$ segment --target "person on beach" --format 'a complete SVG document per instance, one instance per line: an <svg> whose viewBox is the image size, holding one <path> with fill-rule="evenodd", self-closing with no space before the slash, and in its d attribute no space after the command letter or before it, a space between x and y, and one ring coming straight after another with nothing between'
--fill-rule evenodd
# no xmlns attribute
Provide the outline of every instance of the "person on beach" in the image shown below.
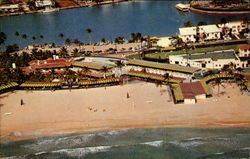
<svg viewBox="0 0 250 159"><path fill-rule="evenodd" d="M23 99L21 99L20 104L21 106L24 105Z"/></svg>

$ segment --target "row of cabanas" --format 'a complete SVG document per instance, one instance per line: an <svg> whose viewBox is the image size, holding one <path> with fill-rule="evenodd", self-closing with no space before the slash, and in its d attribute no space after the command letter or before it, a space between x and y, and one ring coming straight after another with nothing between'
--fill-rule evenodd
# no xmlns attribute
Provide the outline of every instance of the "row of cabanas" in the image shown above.
<svg viewBox="0 0 250 159"><path fill-rule="evenodd" d="M17 87L20 89L25 89L29 88L40 89L44 88L45 89L56 88L61 89L59 88L63 88L64 84L65 83L57 82L25 82L19 85L17 83L13 82L12 83L8 83L10 84L0 86L0 92L2 92L7 89L15 87ZM92 86L105 85L109 85L120 84L121 81L122 83L122 78L108 78L104 79L92 80L76 82L71 85L76 86Z"/></svg>
<svg viewBox="0 0 250 159"><path fill-rule="evenodd" d="M216 75L211 75L206 77L201 80L201 83L205 91L207 96L212 96L212 92L209 86L208 85L209 82L218 78L223 79L227 79L234 78L234 75L230 74L220 74Z"/></svg>
<svg viewBox="0 0 250 159"><path fill-rule="evenodd" d="M91 80L85 81L81 81L77 83L78 85L83 86L97 85L108 84L118 84L123 80L120 78L109 78L105 79Z"/></svg>
<svg viewBox="0 0 250 159"><path fill-rule="evenodd" d="M11 82L11 83L4 85L0 86L0 92L7 90L11 88L17 87L19 85L15 82Z"/></svg>
<svg viewBox="0 0 250 159"><path fill-rule="evenodd" d="M171 86L174 98L176 103L183 102L184 101L184 97L180 86L179 84L172 84Z"/></svg>
<svg viewBox="0 0 250 159"><path fill-rule="evenodd" d="M142 72L137 72L131 71L126 74L128 76L141 78L149 80L161 81L164 82L174 83L178 83L182 82L180 80L172 79L173 78L165 79L164 77L155 75Z"/></svg>
<svg viewBox="0 0 250 159"><path fill-rule="evenodd" d="M207 83L218 78L223 79L230 79L234 78L234 75L232 74L220 74L216 75L211 75L206 77L201 80L206 83Z"/></svg>

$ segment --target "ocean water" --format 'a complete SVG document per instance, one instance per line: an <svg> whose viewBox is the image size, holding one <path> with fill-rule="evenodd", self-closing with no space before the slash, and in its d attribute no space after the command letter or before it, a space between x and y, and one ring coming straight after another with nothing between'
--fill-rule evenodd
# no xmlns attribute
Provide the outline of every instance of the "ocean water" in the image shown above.
<svg viewBox="0 0 250 159"><path fill-rule="evenodd" d="M88 134L78 134L65 136L47 137L15 142L8 142L0 145L0 157L4 159L75 159L246 159L250 158L250 128L218 128L214 129L210 128L203 129L181 128L152 128L148 129L134 129Z"/></svg>
<svg viewBox="0 0 250 159"><path fill-rule="evenodd" d="M0 17L0 31L7 33L7 38L6 45L16 43L21 47L33 44L51 43L53 42L59 45L64 45L64 40L58 37L58 33L64 33L65 38L78 39L84 42L89 42L88 34L84 30L90 27L93 31L91 34L92 42L96 42L104 38L108 40L114 40L115 37L122 36L128 39L133 32L139 32L146 36L170 36L175 35L179 32L178 28L183 26L184 22L189 21L196 25L200 20L208 23L212 23L224 17L228 20L236 20L241 19L250 15L215 15L217 16L191 12L184 14L175 9L175 5L180 2L186 2L186 0L145 0L147 1L139 0L133 0L135 1L125 2L113 5L98 6L94 7L72 9L56 12L44 14L40 13L36 14L29 14L16 16ZM23 39L13 34L17 31L21 34L27 34L29 38ZM35 41L31 40L32 36L36 37ZM44 35L44 39L39 38L40 35Z"/></svg>

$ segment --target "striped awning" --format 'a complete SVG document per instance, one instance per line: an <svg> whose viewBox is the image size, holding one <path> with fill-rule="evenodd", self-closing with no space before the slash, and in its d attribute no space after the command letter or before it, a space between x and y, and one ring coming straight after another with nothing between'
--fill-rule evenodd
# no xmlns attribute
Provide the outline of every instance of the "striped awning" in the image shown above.
<svg viewBox="0 0 250 159"><path fill-rule="evenodd" d="M217 75L212 75L208 76L203 79L202 80L202 81L207 83L209 81L219 78L234 78L234 75L232 74L221 74Z"/></svg>
<svg viewBox="0 0 250 159"><path fill-rule="evenodd" d="M53 82L49 83L41 82L26 82L24 83L23 83L19 86L22 87L56 87L61 85L61 83L59 82Z"/></svg>
<svg viewBox="0 0 250 159"><path fill-rule="evenodd" d="M179 83L182 81L178 80L169 78L170 79L165 79L162 77L154 75L141 72L129 72L125 75L136 77L144 78L154 80L163 81L173 83Z"/></svg>
<svg viewBox="0 0 250 159"><path fill-rule="evenodd" d="M180 66L171 64L167 64L152 62L140 60L131 60L129 61L128 61L127 65L131 65L147 67L158 69L160 69L174 71L180 72L187 73L191 74L195 72L200 69L195 68Z"/></svg>
<svg viewBox="0 0 250 159"><path fill-rule="evenodd" d="M174 99L175 97L176 102L183 101L184 99L184 98L181 88L179 84L172 84L171 87L173 91Z"/></svg>
<svg viewBox="0 0 250 159"><path fill-rule="evenodd" d="M86 81L82 81L78 82L78 85L92 85L105 84L119 82L122 80L119 78L108 78L106 79L92 80Z"/></svg>
<svg viewBox="0 0 250 159"><path fill-rule="evenodd" d="M0 91L13 87L17 86L19 85L15 82L11 82L11 83L4 85L0 86Z"/></svg>

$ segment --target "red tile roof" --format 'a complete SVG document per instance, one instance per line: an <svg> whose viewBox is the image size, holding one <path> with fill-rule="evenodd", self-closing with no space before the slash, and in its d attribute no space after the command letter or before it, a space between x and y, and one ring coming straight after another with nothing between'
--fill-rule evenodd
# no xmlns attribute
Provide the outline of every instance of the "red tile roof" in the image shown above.
<svg viewBox="0 0 250 159"><path fill-rule="evenodd" d="M238 49L243 50L250 50L250 45L242 45L238 47L240 48Z"/></svg>
<svg viewBox="0 0 250 159"><path fill-rule="evenodd" d="M71 66L74 62L75 61L71 58L56 59L54 60L50 58L46 60L34 60L30 62L29 63L30 66L35 69L39 69L54 68L60 68L67 67Z"/></svg>
<svg viewBox="0 0 250 159"><path fill-rule="evenodd" d="M203 87L201 83L202 82L194 82L190 83L180 83L180 87L182 91L183 95L185 99L194 99L196 95L200 95L205 94L204 88Z"/></svg>

